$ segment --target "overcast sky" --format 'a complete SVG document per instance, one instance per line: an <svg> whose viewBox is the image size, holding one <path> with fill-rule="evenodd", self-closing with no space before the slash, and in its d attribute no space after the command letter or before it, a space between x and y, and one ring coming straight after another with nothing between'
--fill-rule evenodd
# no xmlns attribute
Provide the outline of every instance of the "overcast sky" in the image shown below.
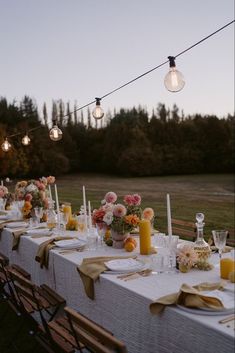
<svg viewBox="0 0 235 353"><path fill-rule="evenodd" d="M71 0L0 0L0 96L6 97L11 102L14 98L18 103L24 95L28 95L36 100L40 108L44 101L50 106L53 98L68 101L73 105L75 101L81 106L105 94L166 60L169 55L175 55L234 19L234 0ZM221 117L234 112L234 24L222 31L177 59L176 63L178 70L183 73L186 83L184 89L178 93L169 93L164 86L164 77L168 71L168 64L130 85L102 100L102 106L105 111L141 105L150 111L160 102L171 108L174 103L187 114L215 114Z"/></svg>

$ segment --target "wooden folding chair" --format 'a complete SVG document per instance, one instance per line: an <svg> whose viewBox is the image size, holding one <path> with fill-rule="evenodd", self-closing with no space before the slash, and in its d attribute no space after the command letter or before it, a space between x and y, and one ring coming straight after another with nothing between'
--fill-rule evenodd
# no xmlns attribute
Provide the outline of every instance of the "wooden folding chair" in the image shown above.
<svg viewBox="0 0 235 353"><path fill-rule="evenodd" d="M184 238L188 240L195 240L196 238L197 230L194 222L187 221L176 219L172 219L172 230L173 234L181 236L179 237L184 239Z"/></svg>
<svg viewBox="0 0 235 353"><path fill-rule="evenodd" d="M9 267L8 274L12 280L17 297L18 309L24 317L28 327L30 334L34 336L41 346L42 346L49 352L58 352L58 350L54 350L54 342L57 338L52 336L50 331L48 328L48 321L53 320L56 315L65 304L65 300L54 291L46 285L37 286L32 282L22 276L13 269ZM40 322L35 317L34 313L38 313L40 318ZM68 352L72 352L71 347L69 347ZM65 347L68 347L67 343Z"/></svg>
<svg viewBox="0 0 235 353"><path fill-rule="evenodd" d="M88 318L72 309L68 307L64 308L67 317L59 317L59 318L49 322L48 325L52 333L55 333L61 337L65 341L70 343L78 352L107 353L127 353L125 345L120 341L113 336L112 333Z"/></svg>
<svg viewBox="0 0 235 353"><path fill-rule="evenodd" d="M226 244L230 246L235 247L235 233L234 229L228 229L228 234Z"/></svg>

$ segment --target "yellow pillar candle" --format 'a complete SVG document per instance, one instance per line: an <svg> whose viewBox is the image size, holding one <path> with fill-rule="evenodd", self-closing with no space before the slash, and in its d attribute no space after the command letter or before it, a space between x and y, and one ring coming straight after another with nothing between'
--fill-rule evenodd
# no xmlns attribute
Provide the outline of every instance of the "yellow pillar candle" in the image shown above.
<svg viewBox="0 0 235 353"><path fill-rule="evenodd" d="M220 275L222 279L228 279L229 277L229 273L234 271L235 269L235 261L230 258L222 258L220 261Z"/></svg>
<svg viewBox="0 0 235 353"><path fill-rule="evenodd" d="M149 220L145 219L141 220L140 219L139 225L140 243L140 254L145 255L146 255L150 254L151 248L151 224Z"/></svg>

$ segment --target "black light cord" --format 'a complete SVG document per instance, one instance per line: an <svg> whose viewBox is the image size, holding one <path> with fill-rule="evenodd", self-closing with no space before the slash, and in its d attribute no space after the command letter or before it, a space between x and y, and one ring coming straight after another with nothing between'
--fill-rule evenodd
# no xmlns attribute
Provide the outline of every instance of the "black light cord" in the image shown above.
<svg viewBox="0 0 235 353"><path fill-rule="evenodd" d="M112 90L100 97L98 98L101 100L132 83L145 76L159 68L165 65L169 62L169 59L158 65L138 76L127 82L116 88ZM235 22L235 20L233 20L223 26L212 33L203 38L199 41L182 51L173 57L173 58L177 58L185 53L203 42L216 34L221 31ZM59 118L63 119L67 117L71 114L81 110L87 107L96 102L96 100L94 100L90 102L80 107L79 107L71 112L66 114ZM12 137L17 136L23 134L21 133L17 133L9 136L7 137ZM29 132L37 129L43 127L41 126L36 128L35 128L28 131Z"/></svg>

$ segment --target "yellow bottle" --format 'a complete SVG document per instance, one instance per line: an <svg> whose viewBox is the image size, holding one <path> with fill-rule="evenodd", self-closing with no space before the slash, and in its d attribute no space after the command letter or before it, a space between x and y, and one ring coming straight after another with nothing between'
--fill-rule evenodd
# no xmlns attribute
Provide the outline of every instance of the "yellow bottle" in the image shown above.
<svg viewBox="0 0 235 353"><path fill-rule="evenodd" d="M151 224L149 220L145 219L144 219L139 222L140 246L140 254L142 255L146 255L150 254L151 248Z"/></svg>
<svg viewBox="0 0 235 353"><path fill-rule="evenodd" d="M233 259L229 258L222 258L220 261L220 275L222 279L227 279L229 278L229 274L235 270L235 261Z"/></svg>

